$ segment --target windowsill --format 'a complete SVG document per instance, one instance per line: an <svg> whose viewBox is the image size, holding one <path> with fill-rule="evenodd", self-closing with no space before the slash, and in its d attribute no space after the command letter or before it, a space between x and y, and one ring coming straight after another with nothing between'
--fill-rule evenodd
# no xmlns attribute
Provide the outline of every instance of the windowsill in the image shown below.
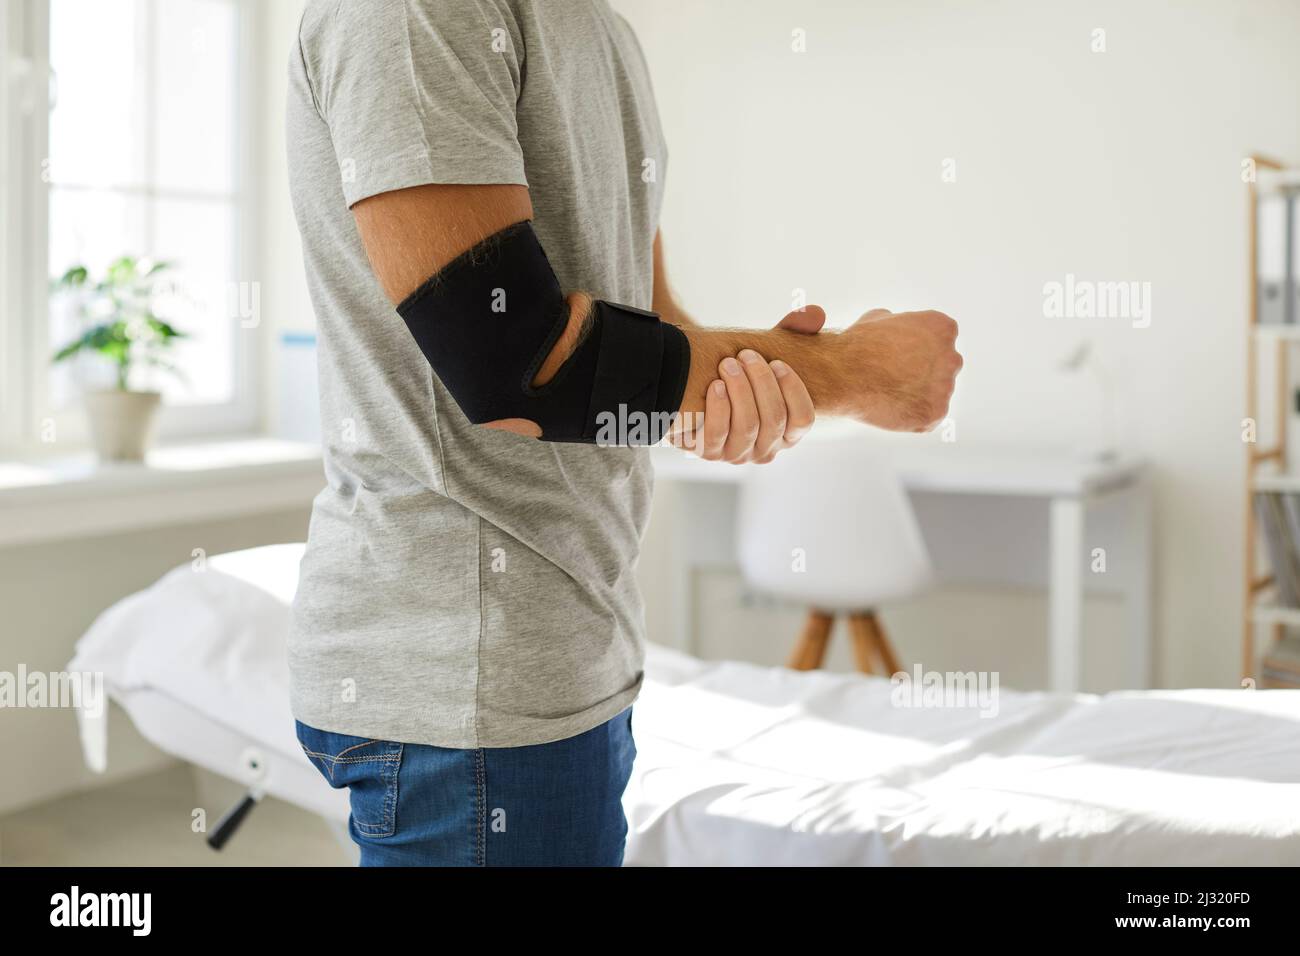
<svg viewBox="0 0 1300 956"><path fill-rule="evenodd" d="M68 458L0 462L0 547L106 534L120 531L180 524L308 507L324 483L319 447L266 437L160 447L150 452L147 463L99 465L90 453Z"/></svg>

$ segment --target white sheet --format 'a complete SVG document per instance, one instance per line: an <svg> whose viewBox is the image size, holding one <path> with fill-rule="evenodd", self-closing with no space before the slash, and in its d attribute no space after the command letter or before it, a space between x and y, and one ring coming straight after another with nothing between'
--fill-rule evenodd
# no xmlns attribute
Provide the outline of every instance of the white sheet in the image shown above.
<svg viewBox="0 0 1300 956"><path fill-rule="evenodd" d="M1246 865L1300 863L1300 692L1214 690L1066 696L1001 692L999 715L987 720L972 710L892 708L888 681L851 675L805 674L738 663L706 663L658 650L652 668L672 671L671 683L650 679L634 714L639 756L625 802L631 825L628 859L643 864Z"/></svg>
<svg viewBox="0 0 1300 956"><path fill-rule="evenodd" d="M648 653L646 686L633 714L639 755L624 803L630 823L629 864L1300 864L1300 691L1190 691L1071 696L1001 692L997 716L981 717L977 709L906 709L893 706L885 679L704 662L653 645ZM72 669L103 671L108 689L152 741L181 757L238 778L240 745L257 745L272 761L268 791L335 817L345 805L310 768L295 742L287 700L284 638L302 545L284 545L213 557L201 573L185 565L104 613L80 642Z"/></svg>

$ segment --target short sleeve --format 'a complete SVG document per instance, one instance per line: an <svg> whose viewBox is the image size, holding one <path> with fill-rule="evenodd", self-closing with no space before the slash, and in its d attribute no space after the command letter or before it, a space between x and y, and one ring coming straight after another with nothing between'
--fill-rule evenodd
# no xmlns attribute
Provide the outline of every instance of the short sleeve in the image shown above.
<svg viewBox="0 0 1300 956"><path fill-rule="evenodd" d="M309 8L300 27L301 52L313 98L330 131L347 205L384 192L426 184L526 184L515 113L521 75L522 55L519 28L505 3L488 0L339 0Z"/></svg>

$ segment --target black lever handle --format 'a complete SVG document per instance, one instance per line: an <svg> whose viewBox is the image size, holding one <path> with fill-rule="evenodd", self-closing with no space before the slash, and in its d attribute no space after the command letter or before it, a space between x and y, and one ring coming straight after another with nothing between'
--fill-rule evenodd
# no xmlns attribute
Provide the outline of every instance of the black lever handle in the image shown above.
<svg viewBox="0 0 1300 956"><path fill-rule="evenodd" d="M225 814L209 834L206 841L213 850L220 851L237 830L257 802L257 798L250 792L230 810Z"/></svg>

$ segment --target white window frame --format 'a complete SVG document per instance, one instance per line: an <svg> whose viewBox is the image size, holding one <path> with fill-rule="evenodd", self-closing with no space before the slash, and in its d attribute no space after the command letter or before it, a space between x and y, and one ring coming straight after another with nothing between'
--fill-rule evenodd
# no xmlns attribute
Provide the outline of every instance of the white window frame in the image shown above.
<svg viewBox="0 0 1300 956"><path fill-rule="evenodd" d="M75 407L55 412L50 406L49 361L54 346L49 337L49 187L40 173L48 156L50 59L50 0L7 0L0 4L0 36L6 37L6 49L0 49L0 129L0 213L0 372L0 454L27 457L80 450L89 443L83 414ZM218 0L236 8L236 91L234 199L236 249L234 259L239 277L255 277L259 261L259 199L256 145L258 119L256 46L258 5L254 0ZM260 371L265 324L250 328L236 327L233 346L234 376L231 402L164 408L159 415L157 435L165 441L258 433L265 423ZM54 443L46 441L49 423L53 425ZM144 0L154 5L167 0Z"/></svg>
<svg viewBox="0 0 1300 956"><path fill-rule="evenodd" d="M31 138L30 125L22 105L32 87L30 75L35 66L26 53L30 47L29 26L30 13L25 3L0 3L0 134L0 445L11 446L18 444L30 419L29 392L25 387L24 368L28 353L27 324L18 318L28 313L28 285L21 277L29 271L24 243L24 227L29 218L26 207L29 201L29 192L22 189L22 169L26 168L28 150L24 148Z"/></svg>

